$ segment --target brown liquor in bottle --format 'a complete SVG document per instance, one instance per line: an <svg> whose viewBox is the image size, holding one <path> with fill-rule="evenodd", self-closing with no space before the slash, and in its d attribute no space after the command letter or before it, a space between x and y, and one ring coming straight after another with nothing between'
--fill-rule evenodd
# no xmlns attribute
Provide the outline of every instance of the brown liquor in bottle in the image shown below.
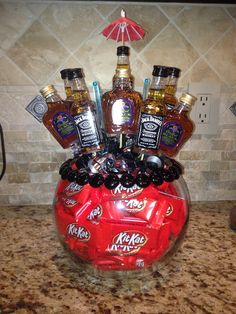
<svg viewBox="0 0 236 314"><path fill-rule="evenodd" d="M69 103L69 105L73 103L73 98L71 84L69 80L69 72L70 72L74 69L66 68L68 69L64 69L60 71L61 77L64 82L64 87L66 95L66 97L65 101L68 101Z"/></svg>
<svg viewBox="0 0 236 314"><path fill-rule="evenodd" d="M158 152L161 135L162 131L162 127L166 113L166 108L164 104L164 97L165 93L166 79L168 75L167 68L162 66L154 66L153 72L152 74L153 76L147 98L141 107L141 112L139 120L139 127L137 139L136 144L134 151L140 153L151 154L155 154Z"/></svg>
<svg viewBox="0 0 236 314"><path fill-rule="evenodd" d="M91 153L103 150L105 146L103 140L102 135L97 125L95 114L95 104L91 101L88 90L83 77L82 69L78 68L69 73L69 80L71 80L73 97L74 101L71 107L70 112L75 122L79 145L82 153Z"/></svg>
<svg viewBox="0 0 236 314"><path fill-rule="evenodd" d="M170 157L175 156L179 151L184 144L191 136L193 132L194 126L192 121L189 116L189 111L191 110L191 106L196 102L197 98L187 93L183 93L179 101L177 108L172 110L168 112L164 123L160 146L160 150Z"/></svg>
<svg viewBox="0 0 236 314"><path fill-rule="evenodd" d="M177 84L181 69L173 67L168 67L168 79L167 84L165 90L165 97L164 101L166 106L168 110L173 110L178 104L178 100L175 95L175 94L177 90Z"/></svg>
<svg viewBox="0 0 236 314"><path fill-rule="evenodd" d="M117 134L125 134L127 135L136 133L140 107L142 103L142 99L141 94L133 90L133 76L131 75L129 63L129 48L125 46L121 46L117 48L118 63L117 61L116 73L113 78L113 89L105 93L102 98L102 105L104 118L105 130L108 136L113 136Z"/></svg>
<svg viewBox="0 0 236 314"><path fill-rule="evenodd" d="M63 148L67 148L71 146L77 139L74 122L69 112L68 103L62 100L62 99L58 94L56 90L53 85L48 85L39 91L46 100L48 107L48 111L44 114L43 118L43 122L45 126L59 143Z"/></svg>

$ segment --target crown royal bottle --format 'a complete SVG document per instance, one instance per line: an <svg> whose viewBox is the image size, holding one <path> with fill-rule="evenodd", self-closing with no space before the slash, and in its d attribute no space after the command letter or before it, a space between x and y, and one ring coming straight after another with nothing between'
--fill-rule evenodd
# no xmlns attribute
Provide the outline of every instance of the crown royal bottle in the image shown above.
<svg viewBox="0 0 236 314"><path fill-rule="evenodd" d="M63 101L57 92L57 91L53 85L48 85L39 91L45 99L47 103L48 107L48 111L44 115L42 121L45 126L59 143L63 148L67 148L77 141L77 138L75 129L74 122L69 112L69 107L68 102Z"/></svg>
<svg viewBox="0 0 236 314"><path fill-rule="evenodd" d="M69 80L71 81L72 91L74 101L71 107L70 113L72 115L76 125L76 129L81 150L82 153L91 153L102 150L104 149L104 145L102 135L99 130L96 122L95 111L95 104L91 101L88 89L85 82L81 67L69 72Z"/></svg>
<svg viewBox="0 0 236 314"><path fill-rule="evenodd" d="M166 79L168 75L167 67L161 66L154 66L152 74L153 76L151 84L149 89L147 98L144 102L141 108L141 112L139 122L139 127L136 146L133 150L139 153L154 154L158 152L159 145L162 131L162 127L166 113L166 108L164 104L165 89L166 83Z"/></svg>
<svg viewBox="0 0 236 314"><path fill-rule="evenodd" d="M166 154L171 157L176 155L184 144L191 136L193 132L194 126L193 122L189 117L189 112L197 99L197 98L192 95L187 93L183 93L179 100L179 103L176 109L168 112L164 123L160 146L160 150Z"/></svg>
<svg viewBox="0 0 236 314"><path fill-rule="evenodd" d="M118 58L116 70L115 74L113 78L113 89L107 92L103 95L102 102L103 111L105 127L105 130L108 136L113 136L117 134L124 134L128 135L136 133L139 113L142 100L141 94L133 90L133 77L131 73L129 62L129 47L123 46L117 47L117 54Z"/></svg>

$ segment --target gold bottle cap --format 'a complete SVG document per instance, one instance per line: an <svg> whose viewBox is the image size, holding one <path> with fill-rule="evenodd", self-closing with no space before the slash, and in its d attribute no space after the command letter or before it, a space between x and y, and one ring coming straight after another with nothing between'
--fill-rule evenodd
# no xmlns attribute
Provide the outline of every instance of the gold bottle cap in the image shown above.
<svg viewBox="0 0 236 314"><path fill-rule="evenodd" d="M40 89L40 92L45 99L48 95L56 93L57 91L54 86L55 85L48 85L44 87L45 88Z"/></svg>
<svg viewBox="0 0 236 314"><path fill-rule="evenodd" d="M190 106L194 105L195 101L196 103L197 98L194 96L188 93L183 93L179 100L181 102L183 102L189 105Z"/></svg>

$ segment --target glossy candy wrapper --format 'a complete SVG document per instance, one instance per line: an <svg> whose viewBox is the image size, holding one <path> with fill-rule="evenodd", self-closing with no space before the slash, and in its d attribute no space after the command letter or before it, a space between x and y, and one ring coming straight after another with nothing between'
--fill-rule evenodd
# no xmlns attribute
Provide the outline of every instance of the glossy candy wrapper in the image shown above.
<svg viewBox="0 0 236 314"><path fill-rule="evenodd" d="M138 270L147 268L160 260L171 250L185 228L188 218L188 196L184 189L183 178L171 183L165 182L160 186L151 185L145 189L135 185L130 188L124 188L120 183L116 188L109 190L103 185L98 188L93 188L88 184L81 186L76 183L65 180L61 180L58 185L54 203L56 224L60 240L70 253L79 259L84 261L101 270Z"/></svg>

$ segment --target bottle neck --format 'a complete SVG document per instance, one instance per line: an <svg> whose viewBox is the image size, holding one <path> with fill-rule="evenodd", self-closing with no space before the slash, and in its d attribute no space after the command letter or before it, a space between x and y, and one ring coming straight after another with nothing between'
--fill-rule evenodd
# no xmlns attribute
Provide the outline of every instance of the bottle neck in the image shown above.
<svg viewBox="0 0 236 314"><path fill-rule="evenodd" d="M123 66L125 67L129 67L129 56L125 55L120 55L119 57L118 55L117 62L117 67Z"/></svg>
<svg viewBox="0 0 236 314"><path fill-rule="evenodd" d="M62 99L59 94L55 93L52 93L48 95L45 97L46 102L49 103L54 103L61 102L62 100Z"/></svg>
<svg viewBox="0 0 236 314"><path fill-rule="evenodd" d="M183 114L188 115L191 109L191 106L188 106L190 105L184 102L179 102L179 103L176 109L175 109L178 113L179 114Z"/></svg>
<svg viewBox="0 0 236 314"><path fill-rule="evenodd" d="M167 79L167 84L165 89L165 93L169 95L175 95L175 94L177 90L177 88L178 78L173 76L169 76L168 81Z"/></svg>
<svg viewBox="0 0 236 314"><path fill-rule="evenodd" d="M72 91L71 85L69 80L68 79L67 77L65 80L64 78L64 87L66 95L66 100L73 100Z"/></svg>
<svg viewBox="0 0 236 314"><path fill-rule="evenodd" d="M158 76L158 77L153 76L148 93L148 99L152 99L157 100L164 101L165 91L166 83L167 79L166 77L162 77Z"/></svg>
<svg viewBox="0 0 236 314"><path fill-rule="evenodd" d="M123 55L119 56L118 57L116 69L115 75L113 77L113 88L128 89L126 88L131 89L133 88L133 77L131 74L130 66L129 61L129 56Z"/></svg>
<svg viewBox="0 0 236 314"><path fill-rule="evenodd" d="M77 102L84 100L90 100L90 96L84 78L74 78L71 82L72 94L74 101Z"/></svg>

